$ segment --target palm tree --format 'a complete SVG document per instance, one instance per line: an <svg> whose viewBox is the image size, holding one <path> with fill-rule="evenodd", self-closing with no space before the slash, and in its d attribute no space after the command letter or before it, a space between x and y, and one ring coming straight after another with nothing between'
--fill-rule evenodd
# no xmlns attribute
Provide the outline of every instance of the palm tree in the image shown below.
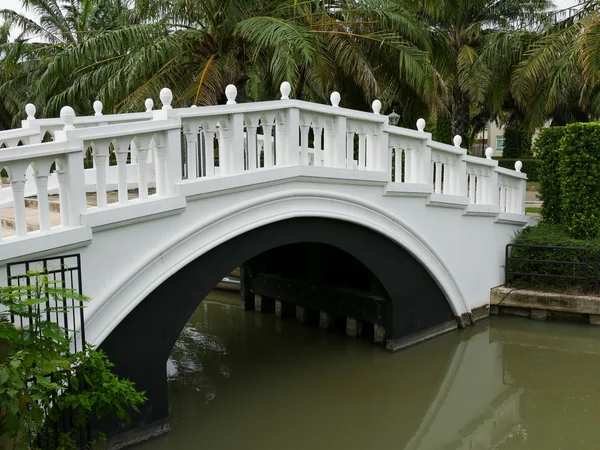
<svg viewBox="0 0 600 450"><path fill-rule="evenodd" d="M380 98L387 106L405 92L422 97L432 94L441 87L427 52L430 46L428 33L414 16L392 0L304 0L267 1L263 0L163 0L130 2L115 0L72 0L68 9L61 9L58 0L26 0L39 6L44 39L51 44L36 46L22 61L36 60L39 71L27 81L31 94L43 101L45 114L55 114L64 103L89 112L93 98L101 98L107 110L140 110L146 97L156 96L161 87L168 86L174 90L176 105L213 104L223 101L224 86L231 83L238 86L238 98L257 100L274 98L282 81L290 81L295 98L325 101L334 88L342 92L344 105L366 108L374 98ZM25 19L12 13L13 19L27 28L29 35L42 32ZM102 15L103 3L109 3L111 13Z"/></svg>
<svg viewBox="0 0 600 450"><path fill-rule="evenodd" d="M12 117L13 126L23 114L23 106L28 100L37 104L39 113L43 115L49 112L56 115L56 110L48 101L49 96L68 88L69 78L63 75L55 77L50 85L43 90L39 89L39 82L46 70L57 55L70 51L75 47L83 44L97 33L114 25L126 7L129 0L23 0L23 5L29 9L32 14L40 18L40 25L24 15L8 9L0 10L0 19L8 30L18 27L19 33L14 41L0 40L0 96L5 100L4 107ZM80 97L73 106L89 108L90 98Z"/></svg>
<svg viewBox="0 0 600 450"><path fill-rule="evenodd" d="M572 121L588 120L600 116L600 1L591 0L580 4L576 13L554 24L530 46L513 75L513 94L517 102L529 111L528 121L531 128L539 127L549 119L555 124L562 124Z"/></svg>
<svg viewBox="0 0 600 450"><path fill-rule="evenodd" d="M483 103L486 108L497 110L502 103L507 92L506 75L518 60L520 54L531 38L532 32L531 25L538 23L552 5L550 0L405 0L405 4L420 17L431 33L433 45L433 63L451 94L449 109L451 115L453 135L461 135L466 142L471 118L479 113ZM493 107L485 106L485 102L493 101Z"/></svg>

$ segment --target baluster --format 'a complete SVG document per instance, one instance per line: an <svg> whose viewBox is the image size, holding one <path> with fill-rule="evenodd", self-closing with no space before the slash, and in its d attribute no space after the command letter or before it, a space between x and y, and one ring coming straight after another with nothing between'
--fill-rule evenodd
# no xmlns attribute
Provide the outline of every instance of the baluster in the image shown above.
<svg viewBox="0 0 600 450"><path fill-rule="evenodd" d="M327 118L325 122L324 133L324 143L323 162L325 167L333 167L335 162L335 154L334 149L335 143L335 139L334 118Z"/></svg>
<svg viewBox="0 0 600 450"><path fill-rule="evenodd" d="M469 203L474 204L476 199L475 196L475 187L476 189L475 182L475 175L471 173L469 175L468 173L469 189Z"/></svg>
<svg viewBox="0 0 600 450"><path fill-rule="evenodd" d="M70 224L69 215L70 204L68 195L66 165L62 157L56 160L56 171L59 187L60 216L62 226L67 226ZM94 144L91 145L94 147ZM97 178L97 172L96 175Z"/></svg>
<svg viewBox="0 0 600 450"><path fill-rule="evenodd" d="M118 184L118 201L120 204L124 204L128 202L128 193L127 170L127 162L128 150L130 139L122 139L113 143L116 155L117 162Z"/></svg>
<svg viewBox="0 0 600 450"><path fill-rule="evenodd" d="M273 125L271 119L266 121L262 122L263 134L264 158L264 167L273 167L274 163L273 159L273 142L272 137Z"/></svg>
<svg viewBox="0 0 600 450"><path fill-rule="evenodd" d="M395 159L394 163L395 169L395 173L394 182L402 182L402 144L397 144L399 145L394 146L394 153Z"/></svg>
<svg viewBox="0 0 600 450"><path fill-rule="evenodd" d="M360 133L359 134L359 145L358 166L359 170L366 170L367 166L366 159L366 134L362 132Z"/></svg>
<svg viewBox="0 0 600 450"><path fill-rule="evenodd" d="M484 195L484 179L486 178L481 175L476 175L476 194L475 203L477 204L481 204L483 203Z"/></svg>
<svg viewBox="0 0 600 450"><path fill-rule="evenodd" d="M441 194L442 192L442 162L438 161L435 161L435 190L434 188L435 193Z"/></svg>
<svg viewBox="0 0 600 450"><path fill-rule="evenodd" d="M105 141L100 141L97 143L92 143L93 155L94 162L96 173L96 183L97 205L99 207L103 207L107 205L106 179L107 177L107 166L109 150L108 145L110 144Z"/></svg>
<svg viewBox="0 0 600 450"><path fill-rule="evenodd" d="M18 163L14 163L8 166L6 166L13 195L13 205L15 217L15 228L16 236L25 236L27 232L25 201L24 192L26 180L25 174L28 168L28 164L22 162Z"/></svg>
<svg viewBox="0 0 600 450"><path fill-rule="evenodd" d="M198 139L198 124L190 124L185 133L186 139L187 149L186 156L187 180L199 178L200 174L198 172L198 156L199 152Z"/></svg>
<svg viewBox="0 0 600 450"><path fill-rule="evenodd" d="M442 169L443 173L442 175L443 193L447 195L450 195L454 193L451 186L451 174L450 176L451 168L450 170L451 165L449 162L446 162L442 163Z"/></svg>
<svg viewBox="0 0 600 450"><path fill-rule="evenodd" d="M300 165L309 165L308 143L309 135L310 125L306 124L300 124L301 142Z"/></svg>
<svg viewBox="0 0 600 450"><path fill-rule="evenodd" d="M49 210L48 191L47 187L50 168L52 164L52 160L41 162L42 161L34 162L33 169L37 191L38 209L38 213L40 228L41 231L46 231L50 230L50 219Z"/></svg>
<svg viewBox="0 0 600 450"><path fill-rule="evenodd" d="M506 203L506 187L502 185L500 187L500 203L501 211L503 212L507 212Z"/></svg>
<svg viewBox="0 0 600 450"><path fill-rule="evenodd" d="M247 136L248 170L253 170L260 167L260 152L257 156L257 129L259 124L260 116L258 115L249 115L251 114L245 116Z"/></svg>
<svg viewBox="0 0 600 450"><path fill-rule="evenodd" d="M345 164L346 169L353 169L354 165L354 141L355 131L346 131L346 143Z"/></svg>
<svg viewBox="0 0 600 450"><path fill-rule="evenodd" d="M367 170L378 171L386 171L385 167L386 163L384 159L390 155L392 150L389 147L387 153L379 150L378 147L377 132L369 132L366 136L366 164ZM388 166L391 170L391 161Z"/></svg>
<svg viewBox="0 0 600 450"><path fill-rule="evenodd" d="M156 136L151 142L151 146L156 157L155 166L156 190L156 194L159 196L165 196L166 194L165 164L165 148L162 140Z"/></svg>
<svg viewBox="0 0 600 450"><path fill-rule="evenodd" d="M409 147L409 143L407 142L404 154L404 183L413 183L414 174L413 170L414 160L414 150Z"/></svg>
<svg viewBox="0 0 600 450"><path fill-rule="evenodd" d="M202 130L204 141L204 146L205 172L206 172L205 176L215 176L214 142L215 136L217 132L217 120L213 118L214 119L205 119L201 121Z"/></svg>
<svg viewBox="0 0 600 450"><path fill-rule="evenodd" d="M284 112L279 112L276 118L275 141L275 159L274 166L281 167L285 165L285 160L286 154L285 150L286 130L286 118Z"/></svg>
<svg viewBox="0 0 600 450"><path fill-rule="evenodd" d="M140 140L137 136L132 142L132 149L135 145L137 149L137 159L138 189L138 197L140 200L144 200L148 198L148 154L150 145L150 141L149 137L144 137Z"/></svg>
<svg viewBox="0 0 600 450"><path fill-rule="evenodd" d="M219 148L219 171L220 175L226 175L230 173L230 162L229 141L228 137L229 137L228 121L225 117L221 117L219 120L218 138Z"/></svg>
<svg viewBox="0 0 600 450"><path fill-rule="evenodd" d="M323 127L315 124L313 121L313 128L314 140L313 144L314 150L314 155L313 166L323 166L322 151L322 141Z"/></svg>

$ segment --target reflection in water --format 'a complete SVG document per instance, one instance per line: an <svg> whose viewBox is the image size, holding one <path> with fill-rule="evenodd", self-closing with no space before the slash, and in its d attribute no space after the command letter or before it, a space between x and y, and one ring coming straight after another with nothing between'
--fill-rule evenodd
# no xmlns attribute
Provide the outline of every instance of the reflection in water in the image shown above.
<svg viewBox="0 0 600 450"><path fill-rule="evenodd" d="M352 340L338 334L300 325L293 320L278 320L273 315L245 312L238 305L239 294L214 291L194 314L174 348L168 365L172 431L166 436L139 446L143 450L207 448L212 450L229 449L430 449L600 449L600 341L600 329L589 327L506 318L493 318L468 329L450 333L393 355L366 341Z"/></svg>

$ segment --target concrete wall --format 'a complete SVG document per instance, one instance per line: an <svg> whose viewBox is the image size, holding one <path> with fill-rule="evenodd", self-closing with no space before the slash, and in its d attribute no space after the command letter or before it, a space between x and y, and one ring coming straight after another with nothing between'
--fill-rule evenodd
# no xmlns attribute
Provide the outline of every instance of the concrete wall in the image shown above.
<svg viewBox="0 0 600 450"><path fill-rule="evenodd" d="M519 224L498 223L495 216L466 216L463 209L428 205L428 198L385 195L384 188L388 183L375 180L369 183L331 177L301 177L283 182L267 182L249 185L241 176L238 187L229 183L227 189L215 191L208 183L221 180L208 180L194 183L195 195L189 188L186 205L159 216L149 216L115 224L92 226L93 238L90 244L76 250L82 254L83 286L85 294L93 299L86 311L88 341L98 345L121 320L159 284L188 263L212 248L246 231L287 218L300 217L323 217L353 222L382 234L408 250L430 273L444 292L456 316L470 313L473 309L488 305L490 288L502 284L504 248L519 228ZM5 276L6 268L0 265L0 276Z"/></svg>

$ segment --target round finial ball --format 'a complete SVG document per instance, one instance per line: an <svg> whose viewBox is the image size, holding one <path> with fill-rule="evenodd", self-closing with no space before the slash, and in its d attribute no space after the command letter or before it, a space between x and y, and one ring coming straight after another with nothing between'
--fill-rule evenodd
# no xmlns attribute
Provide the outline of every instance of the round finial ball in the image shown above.
<svg viewBox="0 0 600 450"><path fill-rule="evenodd" d="M153 99L149 98L148 97L145 101L146 112L150 112L152 111L154 106L154 102Z"/></svg>
<svg viewBox="0 0 600 450"><path fill-rule="evenodd" d="M335 91L330 95L330 99L332 106L337 107L339 107L339 104L341 100L341 98L340 94L336 91Z"/></svg>
<svg viewBox="0 0 600 450"><path fill-rule="evenodd" d="M236 104L237 89L235 85L231 84L227 86L225 90L225 94L228 100L227 103L228 105L232 104Z"/></svg>
<svg viewBox="0 0 600 450"><path fill-rule="evenodd" d="M492 159L493 154L494 152L493 148L489 147L485 150L485 153L486 159Z"/></svg>
<svg viewBox="0 0 600 450"><path fill-rule="evenodd" d="M31 103L30 103L25 106L25 111L27 115L27 119L32 120L30 119L35 119L36 109L35 105Z"/></svg>
<svg viewBox="0 0 600 450"><path fill-rule="evenodd" d="M74 124L75 118L75 114L74 109L68 106L66 106L61 109L60 114L61 120L62 118L64 125L65 123L64 130L70 130L74 129L73 122Z"/></svg>
<svg viewBox="0 0 600 450"><path fill-rule="evenodd" d="M291 92L291 86L289 82L285 81L286 82L281 83L280 87L281 99L282 100L288 100Z"/></svg>
<svg viewBox="0 0 600 450"><path fill-rule="evenodd" d="M521 172L522 167L523 165L521 161L516 161L515 164L515 168L516 172Z"/></svg>
<svg viewBox="0 0 600 450"><path fill-rule="evenodd" d="M460 135L456 135L453 140L455 148L456 147L460 147L462 143L462 137Z"/></svg>
<svg viewBox="0 0 600 450"><path fill-rule="evenodd" d="M197 105L191 105L191 108L197 108Z"/></svg>
<svg viewBox="0 0 600 450"><path fill-rule="evenodd" d="M95 116L100 116L102 115L103 103L97 100L93 104L93 108L95 112Z"/></svg>
<svg viewBox="0 0 600 450"><path fill-rule="evenodd" d="M420 132L424 132L426 125L426 121L422 118L421 118L417 120L417 130Z"/></svg>
<svg viewBox="0 0 600 450"><path fill-rule="evenodd" d="M167 88L163 88L160 92L160 98L162 105L163 103L162 109L165 110L172 109L171 104L173 97L172 91L171 90Z"/></svg>
<svg viewBox="0 0 600 450"><path fill-rule="evenodd" d="M374 114L380 114L380 113L382 106L381 102L377 99L372 102L372 109Z"/></svg>

